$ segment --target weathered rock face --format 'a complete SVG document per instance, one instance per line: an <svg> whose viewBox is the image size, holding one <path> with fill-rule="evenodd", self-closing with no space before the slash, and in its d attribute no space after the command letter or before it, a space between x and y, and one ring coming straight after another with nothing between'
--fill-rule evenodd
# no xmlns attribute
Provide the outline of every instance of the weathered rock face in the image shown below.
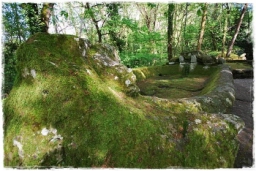
<svg viewBox="0 0 256 171"><path fill-rule="evenodd" d="M125 93L130 96L134 97L138 95L140 90L136 84L136 76L133 74L132 69L128 68L120 63L121 61L116 50L111 46L102 44L96 44L98 45L89 46L83 47L88 49L86 53L85 58L90 64L93 68L98 74L98 75L102 77L102 79L109 79L114 80L120 84L123 88Z"/></svg>

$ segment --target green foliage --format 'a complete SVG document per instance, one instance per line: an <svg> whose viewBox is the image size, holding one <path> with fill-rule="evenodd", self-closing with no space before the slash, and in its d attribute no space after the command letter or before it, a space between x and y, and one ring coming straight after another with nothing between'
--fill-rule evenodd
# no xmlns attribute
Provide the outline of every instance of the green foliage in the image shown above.
<svg viewBox="0 0 256 171"><path fill-rule="evenodd" d="M3 32L5 36L4 37L4 42L13 42L20 43L24 41L29 35L28 27L24 19L25 17L24 12L20 6L16 3L3 3L2 5L3 15L2 19L3 23L3 28L4 26Z"/></svg>
<svg viewBox="0 0 256 171"><path fill-rule="evenodd" d="M150 57L147 61L151 61L151 56L158 56L157 59L167 58L167 18L168 4L147 3L143 4L137 3L139 8L136 8L136 3L90 3L91 9L85 9L85 4L80 2L73 2L64 4L56 4L55 13L53 17L53 23L56 31L65 32L65 28L61 28L62 23L69 22L70 26L74 28L77 35L88 37L93 42L97 41L97 32L92 22L91 15L93 14L96 22L102 35L102 42L113 45L118 49L121 56L125 56L125 63L127 63L129 57L132 62L135 55L137 59L141 57L144 59L145 55ZM29 35L39 31L43 23L40 18L41 8L42 4L26 3L19 4L17 3L3 3L3 21L5 28L6 39L15 39L21 42L25 40ZM194 50L196 46L198 37L202 11L204 10L204 4L198 3L187 3L187 9L186 13L180 12L186 10L186 4L182 3L180 4L174 4L175 6L173 22L175 26L173 32L173 40L172 44L173 50L173 56L176 57L184 50ZM221 50L222 46L223 30L223 25L226 14L227 16L226 4L209 4L207 11L207 20L202 49L206 51L212 50L217 51ZM249 3L248 12L245 16L237 40L237 45L244 49L246 48L244 41L251 42L250 34L251 36L252 8ZM229 30L227 36L226 47L232 36L235 28L236 22L239 17L242 4L234 3L230 3L229 6L231 11L228 23ZM155 29L148 29L145 20L150 23L155 25ZM157 14L154 19L151 15L157 8ZM138 15L140 7L144 14ZM187 15L186 25L183 23ZM137 55L138 52L145 54ZM144 62L147 66L149 62ZM147 14L148 19L145 18Z"/></svg>
<svg viewBox="0 0 256 171"><path fill-rule="evenodd" d="M21 7L23 10L26 17L25 16L25 21L26 21L29 28L30 34L32 35L38 32L42 32L43 30L44 24L40 15L39 8L38 9L38 4L34 3L23 3L22 2Z"/></svg>
<svg viewBox="0 0 256 171"><path fill-rule="evenodd" d="M142 53L138 52L140 53L131 54L127 53L121 53L120 56L121 59L123 64L132 68L140 67L145 66L161 65L166 64L167 60L165 57L160 57L157 55L151 54L146 52Z"/></svg>
<svg viewBox="0 0 256 171"><path fill-rule="evenodd" d="M68 17L68 12L67 12L63 10L60 12L60 15L65 17L66 20Z"/></svg>
<svg viewBox="0 0 256 171"><path fill-rule="evenodd" d="M14 43L7 43L5 44L4 45L3 51L4 67L4 79L3 90L3 94L9 94L13 86L16 75L16 63L15 52L18 47L18 44Z"/></svg>

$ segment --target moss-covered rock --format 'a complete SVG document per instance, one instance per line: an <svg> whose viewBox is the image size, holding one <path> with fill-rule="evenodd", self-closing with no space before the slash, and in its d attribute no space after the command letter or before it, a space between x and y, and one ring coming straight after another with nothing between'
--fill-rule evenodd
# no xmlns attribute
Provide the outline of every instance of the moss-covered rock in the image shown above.
<svg viewBox="0 0 256 171"><path fill-rule="evenodd" d="M171 107L176 106L184 105L185 106L189 106L197 111L201 111L213 113L217 112L224 113L232 106L235 99L235 92L233 82L233 76L230 70L228 65L212 66L207 68L207 69L203 66L198 65L190 74L191 77L201 75L201 76L210 75L210 77L204 87L201 91L200 95L194 97L168 100ZM143 80L147 78L153 77L160 73L167 74L181 74L181 72L178 65L171 65L169 66L159 67L137 68L133 70L138 79L139 80ZM161 98L157 98L161 101ZM166 106L166 104L163 105Z"/></svg>
<svg viewBox="0 0 256 171"><path fill-rule="evenodd" d="M106 80L107 79L115 80L115 81L120 83L120 84L123 88L125 93L130 96L134 97L138 96L139 92L139 89L136 84L136 76L133 74L132 69L128 68L120 63L120 58L118 55L116 50L112 47L108 45L104 45L98 44L97 45L91 46L87 54L87 58L89 63L101 78Z"/></svg>
<svg viewBox="0 0 256 171"><path fill-rule="evenodd" d="M191 60L191 58L193 55L196 56L197 60L198 63L203 64L216 63L216 58L209 56L203 52L201 51L191 51L187 52L182 52L181 54L184 58L185 61L190 62Z"/></svg>
<svg viewBox="0 0 256 171"><path fill-rule="evenodd" d="M128 94L136 95L138 90L133 79L133 72L119 64L119 59L110 47L103 45L92 45L87 41L74 36L60 35L54 35L39 33L28 39L17 51L17 70L18 74L13 89L3 103L4 123L4 166L9 167L23 167L27 168L48 167L100 167L133 168L166 168L172 166L199 168L215 168L232 167L237 149L237 143L235 139L238 131L236 126L229 124L237 122L234 118L223 120L222 115L202 114L195 109L182 105L178 107L174 104L165 106L169 101L158 103L160 101L139 95L136 99L126 95ZM208 121L212 122L210 127ZM129 92L129 88L134 89Z"/></svg>

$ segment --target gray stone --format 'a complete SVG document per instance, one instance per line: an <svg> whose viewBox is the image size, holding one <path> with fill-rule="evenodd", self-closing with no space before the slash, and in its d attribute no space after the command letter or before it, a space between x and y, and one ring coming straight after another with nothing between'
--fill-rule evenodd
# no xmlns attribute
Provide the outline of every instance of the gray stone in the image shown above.
<svg viewBox="0 0 256 171"><path fill-rule="evenodd" d="M239 58L243 59L241 60L246 60L246 53L244 53L240 55Z"/></svg>
<svg viewBox="0 0 256 171"><path fill-rule="evenodd" d="M136 77L133 73L132 69L128 68L122 64L121 65L121 60L117 52L112 46L99 44L96 49L98 51L87 59L92 63L92 66L97 73L102 77L106 79L113 79L120 83L122 86L124 90L123 91L127 94L131 96L136 96L138 95L140 90L136 84Z"/></svg>
<svg viewBox="0 0 256 171"><path fill-rule="evenodd" d="M230 124L234 125L234 126L238 132L239 133L245 126L245 124L243 120L239 117L235 115L231 114L222 114L222 116L226 122L230 123Z"/></svg>
<svg viewBox="0 0 256 171"><path fill-rule="evenodd" d="M191 63L196 63L197 62L197 58L196 55L192 55L191 58Z"/></svg>
<svg viewBox="0 0 256 171"><path fill-rule="evenodd" d="M181 55L179 58L179 62L182 63L184 63L184 57Z"/></svg>
<svg viewBox="0 0 256 171"><path fill-rule="evenodd" d="M192 71L196 68L197 64L198 63L190 63L190 71Z"/></svg>
<svg viewBox="0 0 256 171"><path fill-rule="evenodd" d="M201 51L191 51L189 52L182 52L181 55L182 56L184 57L184 62L199 62L197 63L202 64L215 63L216 62L215 59L210 56L209 56Z"/></svg>
<svg viewBox="0 0 256 171"><path fill-rule="evenodd" d="M31 71L30 72L32 77L35 78L36 78L36 73L35 69L31 69Z"/></svg>

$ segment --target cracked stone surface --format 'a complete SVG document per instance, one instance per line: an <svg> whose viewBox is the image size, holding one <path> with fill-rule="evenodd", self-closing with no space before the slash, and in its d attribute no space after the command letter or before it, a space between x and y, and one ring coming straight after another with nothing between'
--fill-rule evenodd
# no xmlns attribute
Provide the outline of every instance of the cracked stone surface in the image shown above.
<svg viewBox="0 0 256 171"><path fill-rule="evenodd" d="M235 90L236 94L236 99L233 107L231 110L232 113L240 117L245 123L245 128L239 133L238 138L240 145L239 149L235 163L235 167L237 168L248 167L252 167L253 163L253 155L252 151L253 143L253 131L254 127L253 120L253 79L234 79Z"/></svg>

